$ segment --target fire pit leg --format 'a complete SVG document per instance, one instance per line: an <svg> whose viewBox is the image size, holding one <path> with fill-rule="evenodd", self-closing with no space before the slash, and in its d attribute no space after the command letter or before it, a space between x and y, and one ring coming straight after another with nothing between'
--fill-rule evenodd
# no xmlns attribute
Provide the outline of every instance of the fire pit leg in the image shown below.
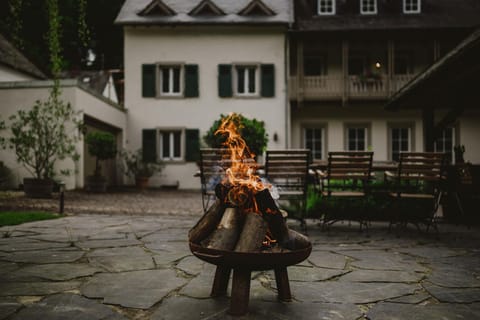
<svg viewBox="0 0 480 320"><path fill-rule="evenodd" d="M229 268L221 266L217 266L214 281L212 287L211 293L211 297L226 296L227 292L228 284L230 276L231 270L231 268Z"/></svg>
<svg viewBox="0 0 480 320"><path fill-rule="evenodd" d="M234 269L233 276L231 296L230 306L229 313L232 315L243 315L247 313L248 309L250 289L250 285L251 271L243 269Z"/></svg>
<svg viewBox="0 0 480 320"><path fill-rule="evenodd" d="M286 267L282 267L280 268L276 268L274 269L276 282L278 290L278 299L282 301L288 302L292 301L292 298L290 289L288 276L287 269Z"/></svg>

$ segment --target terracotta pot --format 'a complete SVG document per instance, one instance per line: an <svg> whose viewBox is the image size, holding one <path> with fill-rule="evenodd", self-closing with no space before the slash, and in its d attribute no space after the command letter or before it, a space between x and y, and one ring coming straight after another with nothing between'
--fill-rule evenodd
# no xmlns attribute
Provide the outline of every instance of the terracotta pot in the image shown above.
<svg viewBox="0 0 480 320"><path fill-rule="evenodd" d="M24 191L26 196L30 198L51 198L53 190L54 184L53 180L49 179L25 178L23 180L23 185Z"/></svg>
<svg viewBox="0 0 480 320"><path fill-rule="evenodd" d="M135 178L136 182L136 187L143 190L144 189L148 188L149 177L145 177L139 176Z"/></svg>

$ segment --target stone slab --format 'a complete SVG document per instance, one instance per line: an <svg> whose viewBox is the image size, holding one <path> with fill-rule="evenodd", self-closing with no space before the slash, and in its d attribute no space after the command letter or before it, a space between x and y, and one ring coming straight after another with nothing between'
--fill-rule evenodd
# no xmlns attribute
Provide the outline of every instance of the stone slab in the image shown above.
<svg viewBox="0 0 480 320"><path fill-rule="evenodd" d="M379 303L370 309L367 314L368 319L373 320L383 320L387 319L392 320L436 320L440 319L445 320L451 320L480 319L480 307L478 304L474 305L453 305L449 304L423 305L411 305L391 303Z"/></svg>
<svg viewBox="0 0 480 320"><path fill-rule="evenodd" d="M44 250L28 251L24 251L11 253L3 258L6 260L16 262L32 263L41 264L61 263L74 262L80 259L84 254L84 252L75 248L66 248L64 249L52 249Z"/></svg>
<svg viewBox="0 0 480 320"><path fill-rule="evenodd" d="M15 279L22 279L22 277L29 277L33 278L57 281L64 281L93 275L93 274L102 271L99 269L91 266L87 264L81 263L77 263L73 264L50 264L36 265L24 267L11 273L10 276Z"/></svg>
<svg viewBox="0 0 480 320"><path fill-rule="evenodd" d="M86 297L93 298L102 298L105 304L116 304L130 308L148 309L161 300L168 294L173 291L178 289L186 283L187 279L177 277L173 270L144 270L140 271L125 272L110 274L96 274L86 284L82 286L81 291Z"/></svg>
<svg viewBox="0 0 480 320"><path fill-rule="evenodd" d="M11 298L4 298L0 303L0 319L6 319L15 312L23 306L19 303L15 300Z"/></svg>
<svg viewBox="0 0 480 320"><path fill-rule="evenodd" d="M480 288L448 288L435 285L426 283L428 284L424 284L424 288L433 296L440 302L449 303L467 303L480 302Z"/></svg>
<svg viewBox="0 0 480 320"><path fill-rule="evenodd" d="M102 268L110 272L120 272L136 270L143 270L155 268L155 264L151 255L142 248L137 246L135 247L128 247L106 248L96 249L88 253L87 257L90 263L94 266Z"/></svg>
<svg viewBox="0 0 480 320"><path fill-rule="evenodd" d="M314 250L310 255L308 259L309 262L318 267L336 269L344 269L347 263L347 259L344 255L323 251L318 251Z"/></svg>
<svg viewBox="0 0 480 320"><path fill-rule="evenodd" d="M59 294L50 296L41 301L34 304L23 309L15 315L12 319L31 320L38 320L40 314L42 319L55 320L65 320L69 319L82 320L98 320L103 319L116 320L127 319L122 315L115 312L110 308L95 301L87 299L81 296L67 293L68 294Z"/></svg>
<svg viewBox="0 0 480 320"><path fill-rule="evenodd" d="M362 282L385 282L410 283L414 283L418 282L425 277L425 274L416 272L402 271L393 271L385 270L381 271L375 270L368 270L356 269L347 274L343 275L340 279L341 281Z"/></svg>
<svg viewBox="0 0 480 320"><path fill-rule="evenodd" d="M43 295L47 295L62 292L79 288L81 283L76 281L71 281L69 282L4 282L0 283L0 296L26 296Z"/></svg>

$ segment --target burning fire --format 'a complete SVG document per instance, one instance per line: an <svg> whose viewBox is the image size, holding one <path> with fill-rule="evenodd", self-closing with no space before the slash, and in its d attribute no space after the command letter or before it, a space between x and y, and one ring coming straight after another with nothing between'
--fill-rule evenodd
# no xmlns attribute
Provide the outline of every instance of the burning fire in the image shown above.
<svg viewBox="0 0 480 320"><path fill-rule="evenodd" d="M240 117L237 113L231 113L224 119L215 134L220 134L226 137L225 145L229 151L227 155L228 161L232 164L226 171L225 179L223 183L228 184L231 188L228 193L228 200L232 203L237 205L249 211L258 212L258 208L253 196L257 192L271 187L271 185L264 183L256 173L257 167L254 154L249 149L245 141L241 136L239 132L241 128Z"/></svg>

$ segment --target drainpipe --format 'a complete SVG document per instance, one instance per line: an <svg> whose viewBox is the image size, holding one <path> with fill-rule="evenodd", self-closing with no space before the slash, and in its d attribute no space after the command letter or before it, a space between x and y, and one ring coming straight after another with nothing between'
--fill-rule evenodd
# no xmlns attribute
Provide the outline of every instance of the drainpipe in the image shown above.
<svg viewBox="0 0 480 320"><path fill-rule="evenodd" d="M291 145L290 136L291 138L291 109L289 95L290 97L289 86L289 75L290 71L289 62L290 58L289 37L288 30L290 30L291 24L285 35L284 42L285 42L284 47L285 52L284 53L284 66L285 70L284 74L285 74L284 78L285 86L285 149L289 149Z"/></svg>

